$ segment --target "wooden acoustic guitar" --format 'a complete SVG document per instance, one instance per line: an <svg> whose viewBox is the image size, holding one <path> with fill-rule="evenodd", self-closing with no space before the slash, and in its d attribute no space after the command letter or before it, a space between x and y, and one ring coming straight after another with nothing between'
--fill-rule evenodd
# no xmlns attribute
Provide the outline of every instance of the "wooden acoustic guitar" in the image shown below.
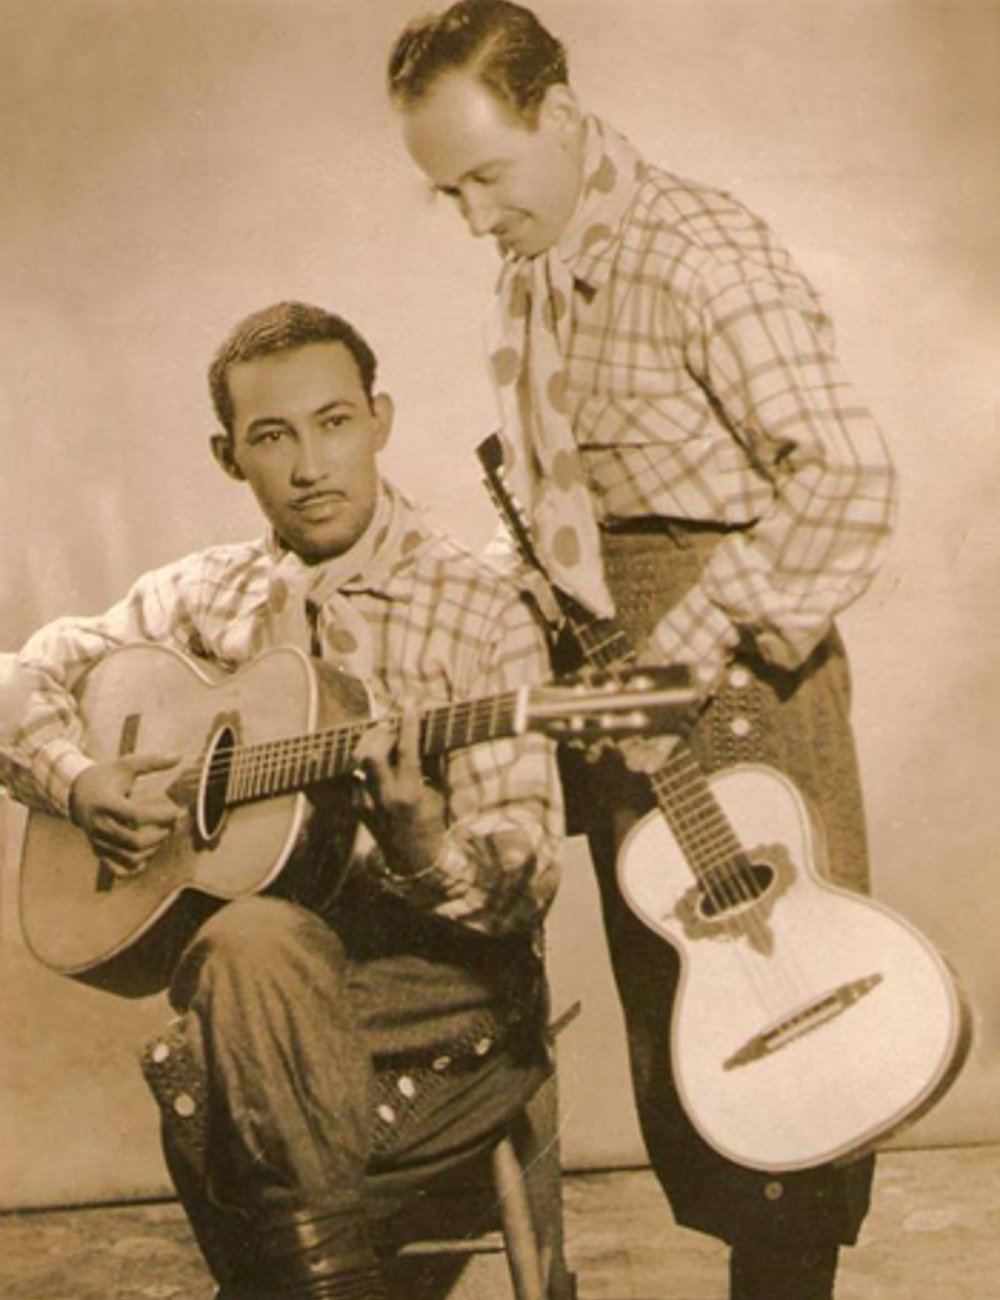
<svg viewBox="0 0 1000 1300"><path fill-rule="evenodd" d="M86 752L98 762L141 751L188 755L176 769L140 776L136 793L168 793L182 811L172 835L139 871L117 875L96 855L84 833L66 818L32 812L26 830L20 886L20 916L26 943L37 958L51 969L123 995L139 997L163 987L180 946L210 912L226 901L267 890L301 889L303 876L315 870L315 854L297 854L309 827L321 820L325 845L338 844L346 858L357 825L348 790L355 746L372 723L368 690L356 679L314 661L292 646L270 650L236 673L213 680L203 668L171 648L145 643L114 649L83 677L77 691ZM532 687L436 707L420 715L421 754L428 758L485 741L537 731L559 740L583 741L669 728L694 697L686 675L642 670L589 675L585 680ZM319 887L326 896L334 889L326 852ZM307 791L312 794L317 816L307 820Z"/></svg>
<svg viewBox="0 0 1000 1300"><path fill-rule="evenodd" d="M672 1068L682 1104L703 1139L728 1158L751 1168L779 1172L856 1158L924 1113L954 1082L971 1044L971 1021L960 987L940 954L913 926L881 904L828 883L817 871L817 844L808 810L795 786L775 768L745 763L707 776L684 740L679 740L664 765L648 776L657 808L638 822L620 846L616 876L625 901L644 924L676 948L681 967L671 1025ZM634 649L614 621L597 619L565 593L549 586L583 662L601 667L634 661ZM487 484L523 561L545 576L525 521L503 478L501 451L495 435L478 449Z"/></svg>

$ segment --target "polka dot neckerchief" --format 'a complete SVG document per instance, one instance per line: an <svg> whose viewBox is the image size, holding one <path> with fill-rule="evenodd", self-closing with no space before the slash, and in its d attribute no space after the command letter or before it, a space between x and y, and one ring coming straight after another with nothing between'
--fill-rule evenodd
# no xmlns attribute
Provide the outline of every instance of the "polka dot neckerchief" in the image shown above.
<svg viewBox="0 0 1000 1300"><path fill-rule="evenodd" d="M552 581L598 616L612 617L615 609L604 577L595 507L584 476L570 419L565 358L570 332L574 276L593 267L612 240L636 192L644 164L629 142L596 118L587 117L582 192L574 216L555 248L531 259L511 257L505 262L497 287L497 308L489 326L490 366L500 405L504 468L513 493L527 512L535 545Z"/></svg>
<svg viewBox="0 0 1000 1300"><path fill-rule="evenodd" d="M293 552L281 552L270 579L265 637L268 645L291 644L367 682L373 677L373 651L368 623L344 592L349 587L377 585L422 536L413 530L412 512L405 501L383 484L380 488L373 519L363 536L344 554L317 565L307 565Z"/></svg>

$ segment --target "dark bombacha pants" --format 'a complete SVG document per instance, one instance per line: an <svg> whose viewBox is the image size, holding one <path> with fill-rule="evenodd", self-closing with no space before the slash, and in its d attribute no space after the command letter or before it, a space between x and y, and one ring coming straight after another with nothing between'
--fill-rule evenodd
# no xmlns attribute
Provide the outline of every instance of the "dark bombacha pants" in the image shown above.
<svg viewBox="0 0 1000 1300"><path fill-rule="evenodd" d="M670 1015L680 971L676 951L641 922L624 902L616 881L617 851L629 829L655 805L646 779L627 771L614 751L592 767L579 760L568 769L567 798L572 818L575 805L587 834L598 880L612 965L623 1009L638 1116L650 1160L678 1222L731 1243L733 1300L810 1300L830 1295L839 1244L854 1243L868 1208L874 1163L870 1156L848 1164L775 1175L754 1171L729 1161L704 1142L687 1119L671 1078ZM689 742L702 767L709 772L740 762L767 763L787 775L805 798L818 825L826 853L818 868L837 884L863 892L868 886L867 848L859 779L849 719L849 678L844 652L835 632L830 634L796 673L776 671L751 652L739 655L726 682L700 717ZM691 585L720 539L720 530L672 525L604 535L605 565L620 624L637 646Z"/></svg>
<svg viewBox="0 0 1000 1300"><path fill-rule="evenodd" d="M161 1106L166 1160L200 1246L226 1300L383 1295L376 1227L440 1174L490 1146L550 1072L529 998L539 996L540 974L523 940L515 945L427 925L397 899L363 892L324 918L288 901L259 896L229 903L204 924L179 961L169 994L180 1019L145 1051L144 1072ZM515 1003L518 968L527 992Z"/></svg>

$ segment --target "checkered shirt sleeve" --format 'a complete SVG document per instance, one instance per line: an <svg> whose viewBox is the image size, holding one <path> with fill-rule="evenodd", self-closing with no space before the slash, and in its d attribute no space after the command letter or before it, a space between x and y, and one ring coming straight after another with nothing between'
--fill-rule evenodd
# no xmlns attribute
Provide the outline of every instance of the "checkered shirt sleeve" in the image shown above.
<svg viewBox="0 0 1000 1300"><path fill-rule="evenodd" d="M76 777L93 762L82 749L82 728L73 692L85 672L114 647L145 641L164 643L187 653L204 653L204 641L220 641L244 600L247 582L259 569L258 582L264 581L262 548L233 547L195 554L140 577L124 599L99 616L60 618L34 633L19 654L19 664L33 674L37 683L20 720L4 748L4 756L16 779L11 782L12 793L27 803L64 816L68 811L70 790ZM208 633L204 638L198 631L199 622ZM237 652L236 661L249 656Z"/></svg>

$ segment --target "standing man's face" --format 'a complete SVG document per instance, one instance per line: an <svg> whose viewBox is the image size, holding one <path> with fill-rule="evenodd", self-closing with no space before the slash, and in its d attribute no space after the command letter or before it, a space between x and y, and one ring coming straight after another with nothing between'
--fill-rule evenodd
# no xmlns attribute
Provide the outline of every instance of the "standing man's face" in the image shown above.
<svg viewBox="0 0 1000 1300"><path fill-rule="evenodd" d="M454 199L474 236L493 235L501 251L531 258L554 246L573 215L582 183L582 127L577 103L567 86L551 86L540 108L536 128L521 120L470 72L455 71L441 75L421 102L403 111L404 136L410 155L439 191Z"/></svg>

